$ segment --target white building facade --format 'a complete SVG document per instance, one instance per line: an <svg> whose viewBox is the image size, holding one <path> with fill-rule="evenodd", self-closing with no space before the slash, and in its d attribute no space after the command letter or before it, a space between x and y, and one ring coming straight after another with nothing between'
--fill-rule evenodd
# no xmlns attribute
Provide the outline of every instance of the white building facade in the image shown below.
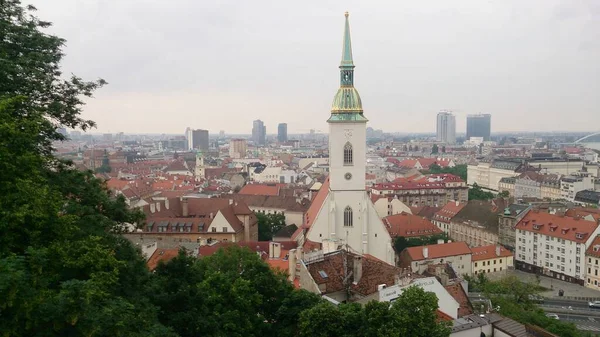
<svg viewBox="0 0 600 337"><path fill-rule="evenodd" d="M340 67L340 87L334 99L329 120L329 191L314 220L307 234L307 239L314 242L321 242L325 240L342 245L348 245L354 250L362 254L369 254L390 264L394 264L394 252L391 238L385 226L379 217L372 202L365 189L366 153L366 124L368 120L364 117L360 97L353 84L354 67L352 55L348 17L346 12L346 18L342 61Z"/></svg>

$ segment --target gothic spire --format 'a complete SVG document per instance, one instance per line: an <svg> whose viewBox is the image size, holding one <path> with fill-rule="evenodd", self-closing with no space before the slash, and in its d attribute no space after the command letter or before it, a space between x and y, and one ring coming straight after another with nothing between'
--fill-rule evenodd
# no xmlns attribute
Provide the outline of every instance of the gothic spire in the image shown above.
<svg viewBox="0 0 600 337"><path fill-rule="evenodd" d="M354 68L352 52L349 21L348 16L349 18L349 13L345 11L345 26L343 42L343 49L342 58L341 62L340 67L350 67Z"/></svg>

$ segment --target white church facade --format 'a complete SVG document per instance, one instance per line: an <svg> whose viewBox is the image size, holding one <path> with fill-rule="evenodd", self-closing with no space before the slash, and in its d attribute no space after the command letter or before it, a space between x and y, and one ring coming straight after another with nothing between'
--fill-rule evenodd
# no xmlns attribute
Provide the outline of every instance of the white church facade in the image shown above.
<svg viewBox="0 0 600 337"><path fill-rule="evenodd" d="M379 217L375 208L365 189L366 157L366 125L368 121L364 116L360 96L354 86L354 74L348 14L346 13L342 60L340 67L340 87L334 99L329 120L329 181L327 194L314 218L306 230L306 240L318 243L336 244L338 246L347 246L356 253L371 255L390 264L394 264L394 252L391 238L384 224Z"/></svg>

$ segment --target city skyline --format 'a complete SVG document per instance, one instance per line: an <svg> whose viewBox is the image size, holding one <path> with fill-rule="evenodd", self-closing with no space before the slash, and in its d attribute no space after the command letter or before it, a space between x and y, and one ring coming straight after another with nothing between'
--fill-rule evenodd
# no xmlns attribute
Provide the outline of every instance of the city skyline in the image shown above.
<svg viewBox="0 0 600 337"><path fill-rule="evenodd" d="M372 128L403 133L434 131L436 115L440 109L452 110L457 120L457 133L464 133L467 114L489 113L494 116L493 132L524 131L598 131L592 126L600 123L600 98L593 94L600 89L597 78L600 73L598 40L600 7L597 2L537 1L526 3L510 1L500 3L468 1L457 6L440 1L424 4L381 4L350 2L342 6L318 2L290 11L287 4L217 5L182 1L180 6L160 3L139 5L112 1L97 3L63 0L39 4L39 14L55 24L49 31L66 38L64 74L75 73L86 79L103 78L110 84L97 92L84 110L83 117L98 121L97 133L178 133L197 118L213 133L223 129L232 134L247 133L250 122L260 118L267 125L278 125L284 112L289 134L308 133L309 129L326 129L323 113L330 110L331 92L336 86L331 65L339 63L339 36L335 35L334 17L346 10L352 11L357 32L353 42L358 48L354 58L361 64L359 89L366 102L365 111L372 118ZM193 44L186 35L191 31L198 32ZM180 17L182 6L191 14Z"/></svg>

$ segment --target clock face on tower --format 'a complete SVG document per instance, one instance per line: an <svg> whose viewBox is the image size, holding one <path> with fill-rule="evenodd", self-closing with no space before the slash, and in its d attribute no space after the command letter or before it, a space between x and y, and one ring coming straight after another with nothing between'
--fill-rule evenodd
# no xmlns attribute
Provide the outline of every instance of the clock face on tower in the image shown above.
<svg viewBox="0 0 600 337"><path fill-rule="evenodd" d="M352 178L352 174L349 172L347 172L344 177L345 177L346 180L350 180Z"/></svg>

